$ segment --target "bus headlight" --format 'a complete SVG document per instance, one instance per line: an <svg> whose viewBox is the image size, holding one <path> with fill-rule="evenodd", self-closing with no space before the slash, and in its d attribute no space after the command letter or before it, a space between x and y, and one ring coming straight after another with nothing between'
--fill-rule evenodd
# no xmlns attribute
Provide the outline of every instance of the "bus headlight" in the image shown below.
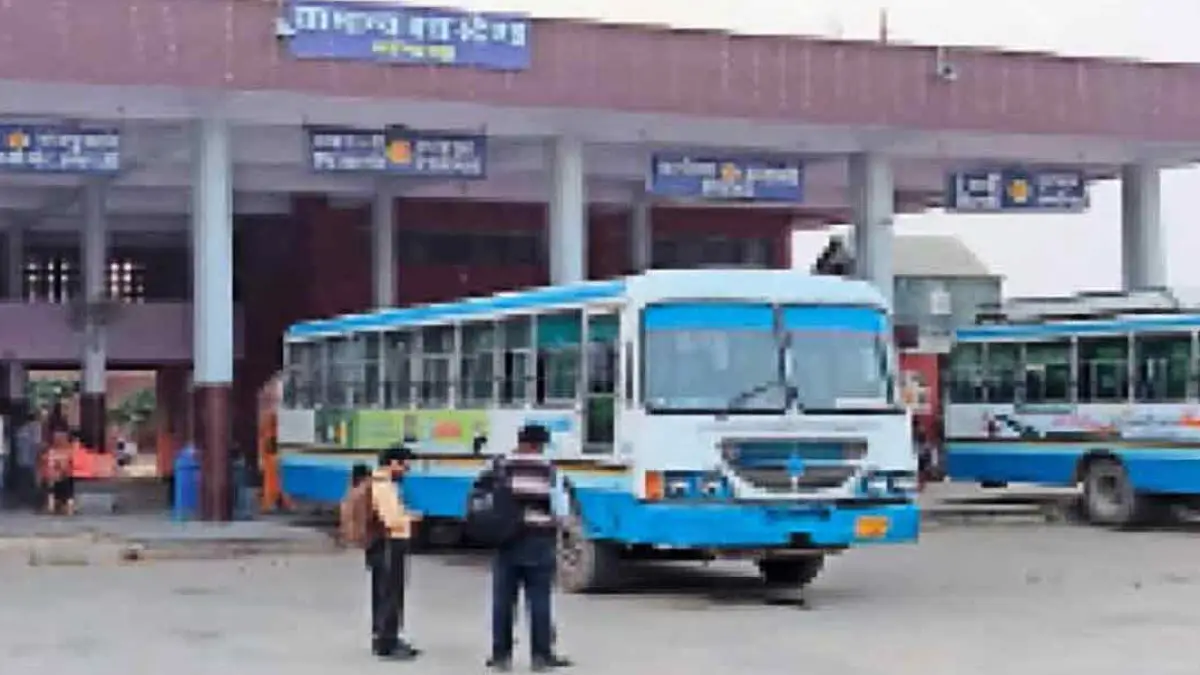
<svg viewBox="0 0 1200 675"><path fill-rule="evenodd" d="M672 479L667 482L665 494L666 498L673 499L679 499L689 497L689 481L682 479Z"/></svg>
<svg viewBox="0 0 1200 675"><path fill-rule="evenodd" d="M704 481L702 489L703 496L707 498L718 498L724 496L724 482L718 479L709 479Z"/></svg>
<svg viewBox="0 0 1200 675"><path fill-rule="evenodd" d="M866 492L870 494L880 494L887 493L890 488L890 481L886 476L874 475L870 475L864 481L864 487Z"/></svg>
<svg viewBox="0 0 1200 675"><path fill-rule="evenodd" d="M919 487L916 476L906 474L891 476L889 479L891 491L906 493L914 493L918 491Z"/></svg>

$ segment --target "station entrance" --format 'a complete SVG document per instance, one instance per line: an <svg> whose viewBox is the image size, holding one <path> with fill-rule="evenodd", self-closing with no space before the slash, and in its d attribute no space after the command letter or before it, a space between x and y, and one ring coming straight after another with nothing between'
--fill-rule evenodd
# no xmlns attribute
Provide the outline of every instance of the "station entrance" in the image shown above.
<svg viewBox="0 0 1200 675"><path fill-rule="evenodd" d="M1087 186L1097 179L1123 179L1126 286L1141 287L1161 283L1162 238L1158 202L1158 170L1200 156L1189 92L1196 89L1193 75L1180 69L926 48L697 33L383 5L370 8L315 1L211 5L163 0L162 19L113 22L96 31L83 5L48 22L36 2L14 6L0 74L0 284L0 352L8 401L25 399L30 372L69 365L79 370L80 432L108 452L109 371L155 370L157 415L173 450L193 441L202 460L204 517L229 518L232 458L256 459L259 392L280 370L281 334L294 321L543 284L570 284L663 266L743 265L789 266L792 231L850 222L856 229L853 274L892 294L891 244L894 214L936 207L1025 213L1086 208ZM65 35L90 35L89 49L43 55ZM409 28L402 42L379 27ZM67 294L47 291L50 276Z"/></svg>

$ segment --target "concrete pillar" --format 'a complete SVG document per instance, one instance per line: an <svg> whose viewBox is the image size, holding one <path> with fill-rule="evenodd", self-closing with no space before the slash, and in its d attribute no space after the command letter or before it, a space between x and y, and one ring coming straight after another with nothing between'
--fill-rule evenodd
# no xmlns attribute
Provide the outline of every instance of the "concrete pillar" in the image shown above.
<svg viewBox="0 0 1200 675"><path fill-rule="evenodd" d="M894 279L892 255L892 241L894 234L894 185L891 167L887 159L883 156L865 153L851 156L849 160L849 188L854 228L855 276L873 283L886 298L890 307L894 294Z"/></svg>
<svg viewBox="0 0 1200 675"><path fill-rule="evenodd" d="M1122 168L1122 283L1124 291L1166 286L1166 265L1161 222L1160 199L1160 172L1157 167L1146 165L1128 165Z"/></svg>
<svg viewBox="0 0 1200 675"><path fill-rule="evenodd" d="M24 301L23 291L24 283L24 229L14 223L9 223L7 231L4 288L4 299L9 302L19 303ZM15 354L4 354L5 367L4 393L10 402L16 403L25 399L26 373L23 365Z"/></svg>
<svg viewBox="0 0 1200 675"><path fill-rule="evenodd" d="M549 151L549 163L551 178L551 191L549 209L549 237L550 275L552 284L563 284L576 283L586 280L587 242L587 202L582 141L566 137L557 137L551 141Z"/></svg>
<svg viewBox="0 0 1200 675"><path fill-rule="evenodd" d="M389 185L381 183L376 192L372 212L372 238L373 306L377 308L391 307L395 305L396 288L395 217L395 190Z"/></svg>
<svg viewBox="0 0 1200 675"><path fill-rule="evenodd" d="M23 294L24 284L24 229L16 224L10 224L7 230L4 288L5 293L4 297L10 302L20 302L24 300Z"/></svg>
<svg viewBox="0 0 1200 675"><path fill-rule="evenodd" d="M631 210L630 219L631 268L636 272L643 272L652 268L653 235L652 228L652 208L650 200L643 194L639 194L634 200Z"/></svg>
<svg viewBox="0 0 1200 675"><path fill-rule="evenodd" d="M201 464L201 517L206 520L227 521L232 517L230 444L231 440L230 406L233 372L233 297L232 166L228 123L217 118L198 121L195 138L192 213L194 371L193 382L193 420L194 440Z"/></svg>
<svg viewBox="0 0 1200 675"><path fill-rule="evenodd" d="M106 216L106 188L102 183L90 182L83 189L82 276L83 298L87 305L83 330L82 372L79 414L81 436L85 446L103 452L107 440L106 377L106 330L102 315L92 310L109 299L107 284L108 240Z"/></svg>

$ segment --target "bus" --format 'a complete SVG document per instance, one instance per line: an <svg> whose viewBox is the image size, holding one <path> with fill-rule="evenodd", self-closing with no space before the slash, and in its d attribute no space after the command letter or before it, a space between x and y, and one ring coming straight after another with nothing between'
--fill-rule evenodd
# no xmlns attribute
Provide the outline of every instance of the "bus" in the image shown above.
<svg viewBox="0 0 1200 675"><path fill-rule="evenodd" d="M1194 506L1200 496L1200 404L1197 385L1199 307L1171 291L1157 290L1132 293L1094 293L1065 298L1019 300L981 314L975 325L957 330L951 354L945 418L947 477L994 487L1020 482L1063 487L1082 486L1085 517L1097 525L1120 527L1161 522L1178 512L1177 506Z"/></svg>
<svg viewBox="0 0 1200 675"><path fill-rule="evenodd" d="M403 441L416 455L404 484L405 498L426 524L462 521L471 485L492 456L510 450L521 425L538 422L552 432L547 452L561 470L570 495L570 516L559 541L559 583L571 593L614 588L620 584L620 563L629 558L751 559L769 583L803 587L819 574L826 556L859 544L909 542L917 539L916 472L908 413L898 400L887 301L867 282L771 270L661 270L619 279L511 292L453 302L303 322L289 328L284 341L285 385L277 433L282 490L289 501L333 504L344 495L352 463L371 460L376 450Z"/></svg>

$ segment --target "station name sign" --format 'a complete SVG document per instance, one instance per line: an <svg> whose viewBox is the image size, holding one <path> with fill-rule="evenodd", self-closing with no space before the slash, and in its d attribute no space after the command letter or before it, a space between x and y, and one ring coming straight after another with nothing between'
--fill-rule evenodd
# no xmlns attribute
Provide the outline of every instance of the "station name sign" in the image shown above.
<svg viewBox="0 0 1200 675"><path fill-rule="evenodd" d="M1003 168L960 172L949 175L946 202L947 210L961 212L995 212L1016 211L1039 212L1082 212L1089 207L1089 195L1087 177L1081 170L1051 170L1016 168Z"/></svg>
<svg viewBox="0 0 1200 675"><path fill-rule="evenodd" d="M53 173L104 174L114 173L120 171L120 150L121 140L119 131L111 129L83 129L72 127L9 125L0 125L0 170Z"/></svg>
<svg viewBox="0 0 1200 675"><path fill-rule="evenodd" d="M654 155L651 160L650 174L647 183L647 190L650 194L667 198L743 201L801 202L803 198L803 167L800 161L784 159L715 158L672 153Z"/></svg>
<svg viewBox="0 0 1200 675"><path fill-rule="evenodd" d="M415 7L398 4L292 0L286 4L286 14L277 27L279 39L286 40L291 56L303 59L339 59L401 64L436 64L505 71L527 70L531 63L530 35L532 22L526 15L467 12L462 10Z"/></svg>
<svg viewBox="0 0 1200 675"><path fill-rule="evenodd" d="M312 169L317 172L389 174L398 176L473 179L486 178L486 137L476 135L421 132L408 129L391 129L379 131L348 129L309 129L309 152Z"/></svg>

